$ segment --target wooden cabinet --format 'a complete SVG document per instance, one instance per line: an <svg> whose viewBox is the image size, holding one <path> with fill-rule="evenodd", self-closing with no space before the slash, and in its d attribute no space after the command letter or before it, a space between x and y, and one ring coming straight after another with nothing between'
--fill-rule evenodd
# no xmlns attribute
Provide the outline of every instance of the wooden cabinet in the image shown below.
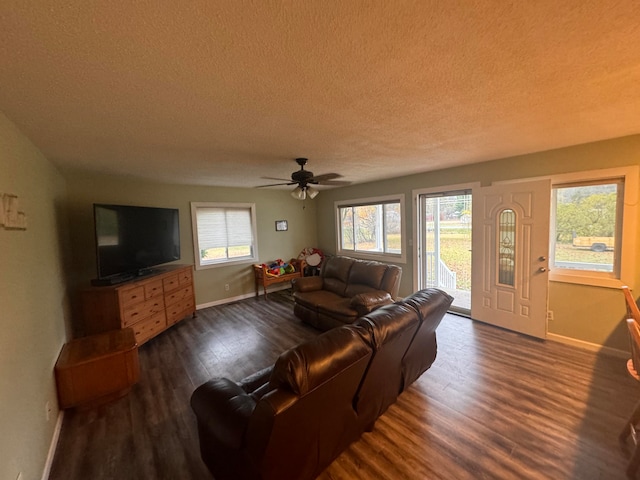
<svg viewBox="0 0 640 480"><path fill-rule="evenodd" d="M136 280L112 286L91 287L81 291L81 304L85 333L89 335L116 329L133 328L136 341L140 345L179 321L190 315L195 315L195 303L193 283L193 268L189 265L171 265L159 268L155 274Z"/></svg>
<svg viewBox="0 0 640 480"><path fill-rule="evenodd" d="M132 329L126 328L80 338L65 344L56 363L55 371L60 408L95 406L125 395L139 379L139 363L137 345Z"/></svg>

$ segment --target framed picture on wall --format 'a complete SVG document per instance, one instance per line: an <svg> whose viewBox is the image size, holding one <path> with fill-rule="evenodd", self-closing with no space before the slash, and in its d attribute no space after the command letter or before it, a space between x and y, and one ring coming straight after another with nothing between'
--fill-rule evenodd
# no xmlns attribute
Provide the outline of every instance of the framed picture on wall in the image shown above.
<svg viewBox="0 0 640 480"><path fill-rule="evenodd" d="M279 220L275 222L275 230L278 231L287 231L288 229L288 221L286 220Z"/></svg>

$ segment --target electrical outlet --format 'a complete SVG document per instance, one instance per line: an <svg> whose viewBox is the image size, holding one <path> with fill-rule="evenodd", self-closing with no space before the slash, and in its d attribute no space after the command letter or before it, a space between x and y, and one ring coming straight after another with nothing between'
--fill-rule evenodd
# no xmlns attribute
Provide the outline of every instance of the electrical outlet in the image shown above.
<svg viewBox="0 0 640 480"><path fill-rule="evenodd" d="M547 321L553 321L554 319L554 315L553 311L549 310L547 312Z"/></svg>
<svg viewBox="0 0 640 480"><path fill-rule="evenodd" d="M225 291L229 291L230 289L230 287L228 283L226 284L225 285Z"/></svg>

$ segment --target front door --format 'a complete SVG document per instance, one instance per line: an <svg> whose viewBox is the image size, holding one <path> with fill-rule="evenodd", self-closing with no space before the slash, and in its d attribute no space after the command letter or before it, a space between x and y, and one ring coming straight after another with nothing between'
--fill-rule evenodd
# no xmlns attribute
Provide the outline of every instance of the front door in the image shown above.
<svg viewBox="0 0 640 480"><path fill-rule="evenodd" d="M501 184L489 187L479 187L473 190L472 286L471 305L471 315L473 319L540 338L546 337L546 320L548 284L549 217L550 207L550 180Z"/></svg>

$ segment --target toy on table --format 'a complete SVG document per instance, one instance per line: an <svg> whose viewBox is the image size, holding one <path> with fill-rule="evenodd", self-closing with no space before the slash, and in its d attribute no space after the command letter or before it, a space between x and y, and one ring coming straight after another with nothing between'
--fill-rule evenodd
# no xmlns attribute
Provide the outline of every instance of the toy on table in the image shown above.
<svg viewBox="0 0 640 480"><path fill-rule="evenodd" d="M295 268L292 264L284 262L282 259L279 259L269 264L262 264L266 269L266 274L272 276L278 276L295 272Z"/></svg>

